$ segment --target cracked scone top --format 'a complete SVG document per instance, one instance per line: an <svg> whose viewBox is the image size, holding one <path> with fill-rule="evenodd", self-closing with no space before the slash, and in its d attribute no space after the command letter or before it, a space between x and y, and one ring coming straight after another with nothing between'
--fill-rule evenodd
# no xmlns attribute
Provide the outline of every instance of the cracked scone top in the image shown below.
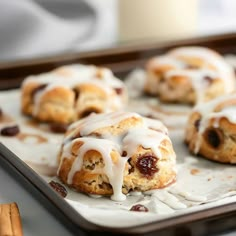
<svg viewBox="0 0 236 236"><path fill-rule="evenodd" d="M70 186L79 191L90 194L111 195L113 200L125 200L125 195L131 191L144 191L161 188L166 186L174 181L176 176L175 167L175 153L173 149L171 141L167 134L167 128L159 121L142 117L136 113L124 112L120 111L106 114L92 114L88 117L71 125L65 136L59 156L59 162L58 175L62 182Z"/></svg>
<svg viewBox="0 0 236 236"><path fill-rule="evenodd" d="M194 108L189 117L185 133L185 141L188 146L189 150L194 154L198 154L209 159L220 162L236 164L236 93L232 94L228 94L217 98L204 104L199 105Z"/></svg>
<svg viewBox="0 0 236 236"><path fill-rule="evenodd" d="M147 62L147 75L145 87L146 92L154 95L158 95L160 99L165 102L173 102L194 104L210 100L220 95L232 92L235 88L235 77L233 69L225 60L221 55L210 49L202 47L181 47L172 50L161 56L154 57Z"/></svg>
<svg viewBox="0 0 236 236"><path fill-rule="evenodd" d="M85 65L76 64L74 65L62 66L50 72L27 77L22 84L22 94L21 98L22 112L27 115L30 115L39 120L42 121L67 124L84 117L93 112L97 113L110 112L123 109L127 101L127 92L123 82L116 78L109 69Z"/></svg>

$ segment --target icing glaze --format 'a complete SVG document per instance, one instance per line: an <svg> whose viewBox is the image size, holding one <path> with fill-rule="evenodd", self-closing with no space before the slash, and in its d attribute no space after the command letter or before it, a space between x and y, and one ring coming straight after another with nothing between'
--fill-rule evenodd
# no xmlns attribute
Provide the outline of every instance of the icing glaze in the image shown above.
<svg viewBox="0 0 236 236"><path fill-rule="evenodd" d="M149 129L145 129L142 128L138 129L134 129L129 132L128 133L123 140L123 147L125 151L126 151L128 156L133 156L137 150L138 146L140 146L140 145L144 148L150 148L155 155L155 156L159 158L162 156L160 151L161 141L167 138L166 134Z"/></svg>
<svg viewBox="0 0 236 236"><path fill-rule="evenodd" d="M179 68L183 68L187 65L185 63L181 61L176 58L172 57L168 55L162 55L164 56L160 56L154 57L151 61L151 66L155 67L156 66L160 66L171 65L173 67Z"/></svg>
<svg viewBox="0 0 236 236"><path fill-rule="evenodd" d="M184 197L186 200L190 201L199 202L203 202L207 201L207 197L205 196L197 195L192 193L188 191L183 190L183 188L177 187L175 186L169 189L170 193Z"/></svg>
<svg viewBox="0 0 236 236"><path fill-rule="evenodd" d="M46 88L39 91L35 94L34 99L34 104L35 104L33 112L34 115L37 115L39 108L40 103L44 95L48 92L58 87L62 87L70 90L77 86L84 84L90 84L95 86L102 90L106 94L107 98L112 97L112 99L108 99L105 108L104 112L109 112L114 110L114 108L117 109L122 108L122 103L125 99L124 95L115 93L114 89L125 89L123 84L120 80L115 77L109 69L103 68L98 68L94 66L88 66L77 64L79 65L74 65L64 66L50 72L34 76L30 76L25 79L23 83L23 87L29 83L33 83L46 84Z"/></svg>
<svg viewBox="0 0 236 236"><path fill-rule="evenodd" d="M119 158L117 162L117 163L112 162L111 155L112 150L118 151L118 153L120 153L119 146L113 142L109 140L102 139L88 138L78 138L73 141L72 144L73 146L73 143L79 140L79 141L83 142L83 144L80 149L78 156L74 162L68 175L68 179L67 180L68 184L72 184L73 177L76 172L81 170L83 162L83 156L90 150L95 150L99 152L102 156L104 161L105 166L104 167L104 173L109 179L110 184L112 185L113 191L113 195L111 198L114 200L120 201L125 200L125 196L121 192L123 180L123 173L125 164L127 160L126 158ZM63 156L64 158L64 154L63 152Z"/></svg>
<svg viewBox="0 0 236 236"><path fill-rule="evenodd" d="M166 191L165 190L161 191L156 190L152 195L152 196L156 197L161 201L169 206L174 209L184 209L188 207L185 204L181 203L179 199L172 194L171 194Z"/></svg>
<svg viewBox="0 0 236 236"><path fill-rule="evenodd" d="M196 103L201 103L204 99L204 94L206 90L210 85L205 78L208 77L213 80L218 79L223 82L223 88L225 93L229 93L233 91L235 87L235 77L233 69L225 60L222 56L215 52L207 48L201 47L180 47L170 51L166 54L162 56L157 56L150 60L148 67L152 70L158 69L158 67L165 66L171 66L171 68L165 72L163 70L163 77L168 80L175 76L185 76L191 81L192 87L196 93ZM164 93L167 89L164 83L158 83L153 79L149 81L150 85L149 88L150 92L158 93L158 91L162 91ZM188 58L191 62L191 59L201 60L201 65L197 68L189 68ZM182 91L174 91L177 93ZM155 88L159 86L160 84L160 88ZM153 83L153 85L150 84Z"/></svg>
<svg viewBox="0 0 236 236"><path fill-rule="evenodd" d="M138 118L142 117L141 116L135 113L130 112L118 111L120 112L116 112L104 114L93 114L85 119L84 120L73 123L69 128L69 129L73 129L74 127L78 127L79 130L81 135L84 136L88 135L98 129L114 125L122 121L123 120L133 117Z"/></svg>
<svg viewBox="0 0 236 236"><path fill-rule="evenodd" d="M142 69L135 69L128 74L125 79L125 84L129 93L129 97L131 98L140 97L143 93L145 84L146 76L146 72Z"/></svg>
<svg viewBox="0 0 236 236"><path fill-rule="evenodd" d="M204 101L204 95L205 91L208 87L208 84L205 79L206 77L210 77L212 80L217 79L219 75L214 71L207 69L181 69L177 69L175 70L171 70L166 72L166 76L167 80L170 79L175 76L179 76L188 77L190 80L193 88L195 92L197 97L196 96L197 103L200 103Z"/></svg>
<svg viewBox="0 0 236 236"><path fill-rule="evenodd" d="M172 50L169 53L170 56L179 57L186 57L199 58L205 61L206 64L210 64L213 65L214 69L219 73L219 77L223 79L225 82L225 88L227 92L229 92L233 90L235 86L235 83L233 79L234 77L234 72L231 66L225 61L223 57L222 57L217 53L207 48L201 47L181 47Z"/></svg>
<svg viewBox="0 0 236 236"><path fill-rule="evenodd" d="M83 156L90 150L94 150L100 153L103 159L105 165L103 169L98 172L107 176L113 189L113 194L111 198L112 200L121 201L125 199L125 197L122 192L123 176L126 164L128 159L135 154L140 146L146 149L151 149L153 153L158 159L162 159L162 154L159 147L164 148L166 147L162 143L163 140L171 141L168 136L166 127L159 121L141 117L141 116L135 113L119 111L105 114L95 114L91 115L85 119L76 122L69 127L70 132L65 139L63 149L62 157L60 162L59 171L64 158L71 158L71 151L73 144L79 141L83 143L76 158L73 163L68 175L67 182L68 184L72 184L74 175L79 171L80 171L83 165ZM95 135L96 131L102 128L114 126L128 118L136 118L138 121L136 125L127 131L115 133L108 132L100 133L98 137ZM118 153L118 158L116 162L112 161L111 155L112 151ZM124 151L128 154L124 156L121 155ZM75 137L72 141L67 141L74 137ZM75 136L79 133L79 137ZM174 163L174 155L173 157L173 165Z"/></svg>

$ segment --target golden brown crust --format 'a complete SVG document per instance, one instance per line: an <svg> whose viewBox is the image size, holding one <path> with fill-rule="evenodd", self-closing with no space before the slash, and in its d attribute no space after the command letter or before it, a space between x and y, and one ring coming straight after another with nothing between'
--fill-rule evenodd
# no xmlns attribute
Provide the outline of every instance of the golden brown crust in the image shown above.
<svg viewBox="0 0 236 236"><path fill-rule="evenodd" d="M165 92L161 92L159 96L160 100L166 103L174 103L172 102L178 103L189 104L194 105L198 99L197 96L195 89L194 89L192 84L188 77L182 76L174 76L170 79L166 80L161 84L159 86L162 91L167 91ZM224 94L224 86L222 86L222 81L219 79L215 79L211 82L211 86L208 87L204 92L204 97L202 102L205 101L205 102L213 99L223 94Z"/></svg>
<svg viewBox="0 0 236 236"><path fill-rule="evenodd" d="M218 118L211 118L208 122L207 126L203 132L199 133L199 129L198 124L202 116L197 112L193 112L189 118L188 123L185 134L185 141L189 149L194 155L197 149L197 154L198 154L211 160L219 162L226 163L236 164L236 125L231 123L228 119L224 117ZM216 123L218 124L216 128Z"/></svg>
<svg viewBox="0 0 236 236"><path fill-rule="evenodd" d="M69 67L61 67L49 73L39 75L39 80L43 77L52 76L51 82L41 82L37 80L37 76L26 78L22 86L21 103L21 109L24 114L32 116L40 121L67 124L84 117L93 112L98 113L113 111L120 109L125 105L127 98L127 92L122 82L118 83L121 94L118 94L112 84L113 78L117 83L117 78L110 76L109 81L105 83L106 79L102 79L103 73L106 73L101 68L97 68L97 78L91 77L91 82L89 81L81 83L79 81L74 83L73 85L67 85L66 79L67 81L73 80L73 69ZM57 76L65 76L65 78L61 77L63 82L52 82L58 80ZM83 79L83 75L81 75L81 79ZM109 102L112 100L117 102ZM56 86L52 83L57 83Z"/></svg>
<svg viewBox="0 0 236 236"><path fill-rule="evenodd" d="M144 89L145 92L152 95L158 95L160 94L159 85L164 79L164 74L169 71L173 69L175 69L175 67L171 65L164 65L157 67L156 67L154 62L155 60L156 59L151 59L147 62L146 69L147 73L145 86Z"/></svg>
<svg viewBox="0 0 236 236"><path fill-rule="evenodd" d="M151 148L145 148L139 145L134 155L127 157L127 159L123 173L123 180L122 191L125 195L131 191L146 191L148 190L162 188L174 181L176 177L175 166L175 154L169 138L162 140L158 147L162 156L156 157ZM61 160L60 166L58 171L58 175L62 182L81 192L92 194L107 195L113 195L113 190L108 177L103 171L105 165L102 154L95 150L89 150L84 154L81 169L74 174L71 183L68 183L68 176L74 163L78 158L78 153L80 153L83 142L79 139L74 139L74 140L70 147L69 152L67 151L64 157L62 149L59 155L59 160ZM110 134L117 138L120 135L125 134L135 127L142 125L142 119L137 117L132 117L125 119L114 125L98 129L91 133L90 136L104 138L102 137ZM141 171L141 173L137 163L144 157L144 158L149 156L153 157L157 160L153 167L156 171L151 175ZM120 153L115 150L111 150L110 157L114 165L122 158ZM73 131L73 129L66 133L67 138Z"/></svg>
<svg viewBox="0 0 236 236"><path fill-rule="evenodd" d="M218 96L229 92L233 90L233 84L235 83L235 79L233 73L228 73L230 71L229 66L227 75L218 72L223 68L217 68L215 64L210 60L206 60L206 58L199 56L188 55L188 47L184 47L180 55L174 53L178 48L166 53L162 56L151 58L147 63L146 69L147 73L145 87L144 89L146 93L158 96L162 102L173 103L179 103L194 104L201 102L208 101ZM224 63L224 59L217 53L211 50L204 48L196 48L196 53L199 50L204 50L204 54L208 54L210 58L214 57L222 64ZM197 76L199 80L199 84L205 84L200 87L195 85ZM232 85L231 89L226 86L225 78ZM225 65L226 68L229 65ZM197 95L201 93L201 96ZM190 51L192 50L190 46Z"/></svg>
<svg viewBox="0 0 236 236"><path fill-rule="evenodd" d="M172 147L168 142L168 146L164 149L165 154L165 159L159 161L159 162L156 166L159 170L151 179L141 173L136 167L137 159L142 156L149 155L154 155L150 149L144 149L143 147L139 147L136 155L132 156L126 164L124 174L123 186L122 191L126 194L131 191L145 191L162 188L175 180L176 174L174 168L173 163L168 163L169 158L174 155ZM79 191L91 194L110 195L113 193L112 188L110 184L107 176L103 174L97 174L97 172L104 167L103 158L100 153L95 151L91 150L84 155L83 161L83 165L82 169L73 176L73 180L70 186ZM63 183L68 184L67 182L68 174L75 159L75 158L67 158L63 159L58 175ZM111 158L115 159L120 155L117 153L111 153ZM171 151L165 151L167 148Z"/></svg>
<svg viewBox="0 0 236 236"><path fill-rule="evenodd" d="M8 204L0 204L0 236L23 236L23 232L22 227L20 215L18 207L16 203L10 203Z"/></svg>

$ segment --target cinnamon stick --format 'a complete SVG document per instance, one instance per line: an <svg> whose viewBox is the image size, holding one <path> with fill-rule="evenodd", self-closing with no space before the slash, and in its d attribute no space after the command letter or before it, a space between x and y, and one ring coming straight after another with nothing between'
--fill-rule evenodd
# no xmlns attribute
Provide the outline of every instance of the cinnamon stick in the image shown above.
<svg viewBox="0 0 236 236"><path fill-rule="evenodd" d="M8 204L0 204L0 236L23 236L22 226L21 221L20 215L18 207L16 203L10 203Z"/></svg>

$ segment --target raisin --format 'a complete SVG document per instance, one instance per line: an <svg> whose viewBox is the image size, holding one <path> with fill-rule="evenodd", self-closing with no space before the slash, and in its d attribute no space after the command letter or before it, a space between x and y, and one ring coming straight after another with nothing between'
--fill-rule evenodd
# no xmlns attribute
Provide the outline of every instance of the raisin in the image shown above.
<svg viewBox="0 0 236 236"><path fill-rule="evenodd" d="M19 127L16 125L12 126L10 126L2 128L1 133L1 135L6 136L13 136L17 135L20 131Z"/></svg>
<svg viewBox="0 0 236 236"><path fill-rule="evenodd" d="M70 139L71 141L75 139L83 137L80 133L79 131L78 133L74 134Z"/></svg>
<svg viewBox="0 0 236 236"><path fill-rule="evenodd" d="M78 99L79 95L79 91L77 89L73 89L74 95L74 101L76 102Z"/></svg>
<svg viewBox="0 0 236 236"><path fill-rule="evenodd" d="M69 127L65 124L56 123L52 123L50 126L50 130L55 133L64 133L67 131L67 127Z"/></svg>
<svg viewBox="0 0 236 236"><path fill-rule="evenodd" d="M218 129L210 128L205 131L204 136L206 140L208 143L209 144L214 148L218 148L221 144L222 142L223 136L222 132Z"/></svg>
<svg viewBox="0 0 236 236"><path fill-rule="evenodd" d="M199 131L199 130L201 119L197 119L194 123L194 125L197 131Z"/></svg>
<svg viewBox="0 0 236 236"><path fill-rule="evenodd" d="M123 89L121 88L114 88L115 92L119 95L121 95L123 93Z"/></svg>
<svg viewBox="0 0 236 236"><path fill-rule="evenodd" d="M209 76L204 76L204 80L209 84L211 84L213 80L214 79Z"/></svg>
<svg viewBox="0 0 236 236"><path fill-rule="evenodd" d="M152 177L157 171L158 173L158 167L157 169L156 164L158 160L158 158L150 154L146 154L144 155L139 157L136 163L136 166L140 172L141 173L146 176L148 177Z"/></svg>
<svg viewBox="0 0 236 236"><path fill-rule="evenodd" d="M33 90L32 89L31 95L32 97L35 96L36 93L46 88L47 86L47 84L42 84L40 85Z"/></svg>
<svg viewBox="0 0 236 236"><path fill-rule="evenodd" d="M49 182L49 185L59 194L64 198L67 196L67 191L65 187L59 183L54 181L50 181L52 182Z"/></svg>
<svg viewBox="0 0 236 236"><path fill-rule="evenodd" d="M159 83L164 83L165 81L165 77L160 75Z"/></svg>
<svg viewBox="0 0 236 236"><path fill-rule="evenodd" d="M87 117L88 116L92 113L98 113L98 111L94 109L91 108L91 109L84 110L81 114L80 117L83 118Z"/></svg>
<svg viewBox="0 0 236 236"><path fill-rule="evenodd" d="M144 116L151 119L155 119L155 118L152 114L148 114Z"/></svg>
<svg viewBox="0 0 236 236"><path fill-rule="evenodd" d="M102 134L96 132L95 131L92 135L97 138L102 138Z"/></svg>
<svg viewBox="0 0 236 236"><path fill-rule="evenodd" d="M125 151L122 152L122 157L126 157L127 156L127 152Z"/></svg>
<svg viewBox="0 0 236 236"><path fill-rule="evenodd" d="M146 212L150 211L148 209L148 208L141 204L137 204L137 205L132 206L130 210L131 211Z"/></svg>

